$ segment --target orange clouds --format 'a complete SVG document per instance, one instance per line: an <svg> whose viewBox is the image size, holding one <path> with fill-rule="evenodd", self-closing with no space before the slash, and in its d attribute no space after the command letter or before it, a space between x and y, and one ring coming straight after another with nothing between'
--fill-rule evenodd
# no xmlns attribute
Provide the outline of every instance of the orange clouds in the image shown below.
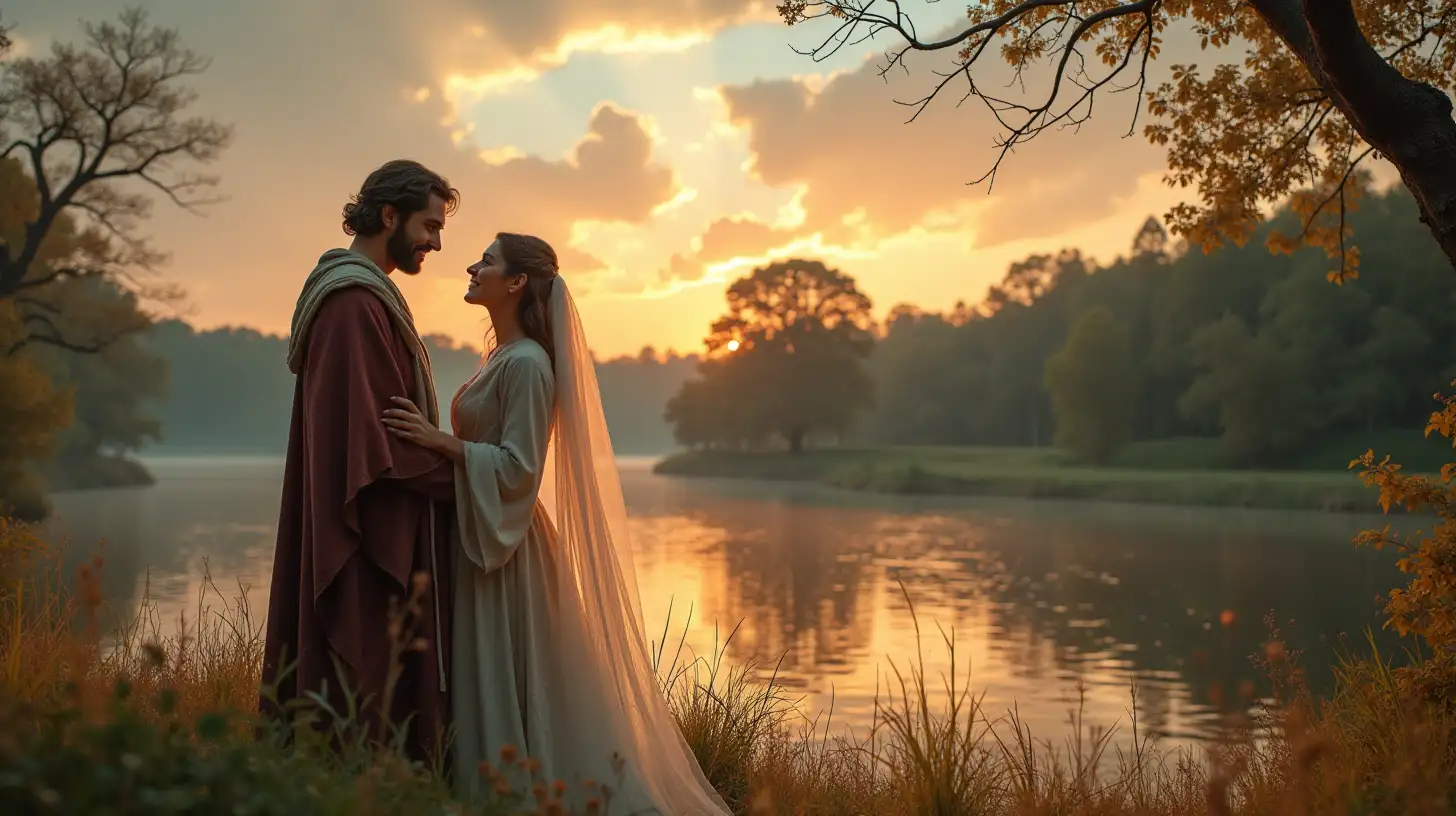
<svg viewBox="0 0 1456 816"><path fill-rule="evenodd" d="M675 50L727 26L755 19L772 19L775 15L771 4L754 0L657 0L531 0L527 2L500 2L496 0L456 0L467 30L473 28L481 46L458 54L469 59L457 60L462 73L497 73L518 66L535 67L560 64L571 52L579 50L619 52Z"/></svg>
<svg viewBox="0 0 1456 816"><path fill-rule="evenodd" d="M484 199L483 207L493 218L531 224L543 233L566 239L573 223L584 220L632 223L646 222L656 207L673 199L680 189L674 170L654 162L651 139L640 116L605 102L593 111L587 132L568 157L555 161L533 156L515 156L496 163L484 162L467 170L470 195Z"/></svg>
<svg viewBox="0 0 1456 816"><path fill-rule="evenodd" d="M1097 115L1079 129L1046 132L1005 158L992 187L970 184L995 164L1001 127L980 101L958 107L965 85L953 83L911 123L905 123L916 109L895 103L921 99L939 78L932 70L948 67L948 55L928 55L911 63L911 71L880 76L881 58L870 58L855 70L820 79L781 79L717 88L723 118L747 145L749 175L769 186L796 190L803 217L793 229L738 219L715 221L702 236L703 251L673 257L667 274L687 280L701 276L703 266L724 258L708 248L719 242L733 243L736 254L755 255L817 234L825 243L866 249L908 232L964 234L977 250L1029 239L1052 238L1104 218L1121 202L1138 193L1139 177L1165 167L1162 153L1139 134L1126 139L1137 99L1131 94L1101 98ZM1011 99L1040 99L1051 72L1029 72L1020 79L1026 88L1005 87L1017 80L1005 63L990 57L976 67L976 83ZM1177 52L1189 50L1182 38L1172 34L1163 54L1164 65L1177 61ZM1149 79L1158 81L1158 68L1152 68Z"/></svg>
<svg viewBox="0 0 1456 816"><path fill-rule="evenodd" d="M174 259L162 273L188 290L195 312L207 325L242 323L283 331L300 281L322 251L348 242L339 227L341 208L371 169L393 158L414 158L443 173L462 191L462 205L443 233L444 250L427 262L424 274L403 283L422 315L442 315L427 327L475 337L479 316L458 304L457 275L499 231L532 232L554 243L566 273L585 284L584 275L608 267L599 252L570 246L575 225L587 221L640 225L681 190L676 173L655 156L650 120L610 103L600 103L582 121L584 130L573 148L557 155L533 153L529 143L490 162L441 124L454 113L439 93L420 93L438 78L438 61L450 42L461 39L470 7L454 0L419 7L365 0L348 7L311 0L259 0L255 3L204 7L178 0L156 0L152 20L179 28L188 46L212 59L212 67L193 84L199 94L198 112L236 125L237 143L209 170L221 175L226 202L207 209L205 219L160 205L147 227ZM77 19L108 19L85 0L58 0L16 16L29 37L79 42ZM546 14L559 3L478 3L482 15L512 15L517 4ZM571 28L558 8L556 30Z"/></svg>
<svg viewBox="0 0 1456 816"><path fill-rule="evenodd" d="M673 254L662 276L667 279L693 280L701 276L704 267L738 258L759 256L792 241L798 231L791 229L779 229L749 217L735 216L714 220L698 240L698 248L690 254Z"/></svg>
<svg viewBox="0 0 1456 816"><path fill-rule="evenodd" d="M867 281L909 254L918 270L1004 265L999 249L968 263L967 244L985 247L1029 236L1056 242L1065 226L1091 224L1161 160L1141 139L1122 140L1130 94L1115 98L1083 134L1051 134L1010 159L993 195L966 185L994 160L993 123L985 110L958 109L949 95L912 126L894 99L915 98L927 89L941 56L925 56L887 86L872 63L816 64L786 48L806 30L754 24L686 50L746 21L775 19L772 3L747 0L436 0L414 5L380 0L250 0L246 3L147 0L155 22L178 27L186 44L214 61L196 84L200 112L237 125L237 143L214 167L229 199L200 218L160 205L147 227L175 260L163 274L188 289L202 325L241 323L284 331L298 283L321 251L348 241L339 229L339 210L369 170L390 158L413 157L442 172L463 192L463 203L422 275L402 283L427 329L478 338L479 313L460 304L461 271L500 230L536 233L556 248L588 315L602 315L599 341L612 350L690 342L722 305L717 292L692 284L709 271L715 281L748 261L793 252L844 261ZM93 0L45 0L12 15L34 49L78 38L76 19L106 19ZM928 300L950 284L938 279L914 290L913 274L898 271L891 282L900 297ZM796 73L831 66L848 71L792 80Z"/></svg>

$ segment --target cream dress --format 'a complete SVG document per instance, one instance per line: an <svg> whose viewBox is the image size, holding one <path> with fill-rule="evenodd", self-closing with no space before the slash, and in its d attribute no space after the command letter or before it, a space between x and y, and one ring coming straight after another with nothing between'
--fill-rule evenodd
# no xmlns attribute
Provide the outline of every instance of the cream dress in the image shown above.
<svg viewBox="0 0 1456 816"><path fill-rule="evenodd" d="M564 608L555 558L557 531L538 497L546 461L555 388L551 360L536 341L521 340L500 347L452 401L452 424L456 435L465 442L465 463L456 471L457 527L456 531L452 685L456 789L467 800L490 792L495 783L481 772L482 761L499 766L502 747L539 762L539 778L550 788L558 780L564 783L562 798L569 808L584 809L591 797L601 797L599 785L609 785L608 814L662 813L668 807L694 813L724 813L688 785L689 802L702 799L704 806L658 806L637 774L614 759L617 749L608 707L624 704L604 693L563 646L569 621L561 618ZM523 768L509 774L517 790L529 790L532 780Z"/></svg>

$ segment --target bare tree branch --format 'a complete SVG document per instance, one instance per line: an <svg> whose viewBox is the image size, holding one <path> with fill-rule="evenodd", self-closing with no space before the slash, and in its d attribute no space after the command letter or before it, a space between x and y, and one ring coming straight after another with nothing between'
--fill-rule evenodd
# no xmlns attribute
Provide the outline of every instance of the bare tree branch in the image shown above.
<svg viewBox="0 0 1456 816"><path fill-rule="evenodd" d="M81 354L93 354L100 353L124 338L145 330L146 325L140 324L126 326L108 333L95 336L85 341L68 339L52 314L30 311L22 315L22 320L31 330L9 347L7 355L12 356L32 345L48 345Z"/></svg>
<svg viewBox="0 0 1456 816"><path fill-rule="evenodd" d="M102 277L126 283L133 270L147 270L166 257L151 248L139 229L158 197L192 213L223 199L214 194L219 179L193 170L218 158L232 139L232 129L211 119L186 115L197 95L187 84L209 67L209 62L183 46L176 30L150 24L146 12L133 7L113 22L85 25L85 45L56 44L48 55L16 59L0 64L0 145L0 160L12 157L23 161L35 193L35 206L25 219L23 241L0 247L0 301L71 279ZM41 257L56 231L82 238L74 258ZM38 341L76 350L94 345L65 341L43 320L27 320Z"/></svg>
<svg viewBox="0 0 1456 816"><path fill-rule="evenodd" d="M1359 193L1348 189L1362 163L1374 156L1394 164L1446 255L1456 264L1456 130L1448 89L1456 82L1456 0L1230 0L1204 3L1161 0L989 0L967 6L967 23L936 39L921 39L898 0L782 0L777 9L788 24L821 19L833 21L828 37L805 53L820 61L884 32L896 40L879 71L884 78L916 51L958 50L953 70L941 73L924 97L906 102L913 122L952 82L965 79L963 102L976 98L1000 125L995 161L975 183L993 182L1006 155L1048 129L1077 128L1091 116L1099 93L1137 89L1155 120L1142 128L1152 143L1168 149L1168 185L1193 189L1200 203L1179 202L1166 215L1171 230L1207 251L1227 241L1243 244L1264 219L1268 203L1297 200L1303 222L1299 240L1323 247L1342 264L1336 278L1352 273L1359 257L1345 241L1344 219ZM1149 93L1146 68L1158 52L1160 34L1176 17L1186 22L1204 49L1239 45L1239 60L1215 64L1205 77L1195 65L1173 65L1171 78ZM1028 101L1003 98L976 69L993 47L1013 70L1012 85L1022 86L1030 69L1044 67L1051 84ZM1278 231L1268 237L1271 249L1290 249ZM1089 69L1089 43L1107 70ZM1331 231L1324 216L1337 211L1340 225ZM1136 130L1140 104L1135 106L1130 134Z"/></svg>
<svg viewBox="0 0 1456 816"><path fill-rule="evenodd" d="M923 98L897 102L914 110L906 122L914 122L953 81L964 77L967 89L959 104L973 98L980 100L1004 130L996 139L997 155L991 167L971 185L987 182L989 190L1004 159L1018 147L1048 129L1077 128L1090 117L1099 91L1118 92L1136 89L1140 98L1147 85L1146 71L1156 45L1156 14L1163 0L1134 0L1083 14L1079 0L1026 0L994 16L976 14L985 7L971 6L972 24L939 40L922 41L898 0L885 0L892 10L884 14L875 10L880 0L819 0L781 3L778 9L788 24L823 18L836 19L839 24L819 46L801 53L821 61L887 31L899 39L899 45L888 51L880 73L883 78L896 66L906 70L905 59L910 52L931 52L959 48L954 71L945 72ZM1014 85L1023 83L1023 72L1043 53L1060 53L1052 67L1049 89L1039 103L1017 103L993 94L975 79L974 70L994 41L1010 34L1019 26L1025 29L1005 48L1020 47L1027 57L1014 61ZM1095 42L1108 69L1103 76L1091 76L1082 47ZM1137 71L1135 80L1119 85L1116 81L1130 69ZM1139 105L1135 103L1129 134L1135 131ZM1129 20L1137 20L1129 30L1118 29Z"/></svg>

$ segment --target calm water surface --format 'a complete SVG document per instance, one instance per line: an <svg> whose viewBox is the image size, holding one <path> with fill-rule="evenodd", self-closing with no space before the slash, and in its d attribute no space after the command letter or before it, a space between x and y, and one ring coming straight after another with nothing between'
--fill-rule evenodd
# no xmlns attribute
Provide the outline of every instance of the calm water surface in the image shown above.
<svg viewBox="0 0 1456 816"><path fill-rule="evenodd" d="M671 644L675 644L692 609L686 644L701 654L742 622L726 653L730 663L783 661L780 673L811 713L834 703L834 721L848 727L868 725L877 686L884 688L894 665L905 671L916 654L916 633L905 590L919 619L927 673L934 679L952 666L941 630L955 633L955 663L994 716L1015 704L1036 735L1060 742L1082 687L1088 723L1127 724L1130 682L1138 683L1140 724L1178 741L1197 739L1217 720L1219 693L1262 678L1249 659L1268 637L1262 618L1272 610L1292 644L1303 649L1315 683L1328 683L1328 667L1342 633L1357 640L1380 619L1376 597L1399 582L1388 556L1352 549L1351 535L1375 520L1368 517L980 499L919 499L842 493L812 486L674 479L652 475L650 459L621 461L648 631L658 639L672 607ZM73 551L104 542L104 593L117 613L131 613L149 592L166 621L195 610L205 565L226 592L244 584L253 610L265 611L283 462L272 458L151 459L156 487L59 495L55 534L67 538ZM227 599L212 597L208 605L219 610Z"/></svg>

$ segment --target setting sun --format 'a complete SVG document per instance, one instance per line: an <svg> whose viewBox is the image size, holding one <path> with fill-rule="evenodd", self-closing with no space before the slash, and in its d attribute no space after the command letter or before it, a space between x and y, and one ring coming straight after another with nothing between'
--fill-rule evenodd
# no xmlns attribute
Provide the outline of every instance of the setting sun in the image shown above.
<svg viewBox="0 0 1456 816"><path fill-rule="evenodd" d="M736 352L740 347L740 342L735 339L729 341L726 346L729 352Z"/></svg>

